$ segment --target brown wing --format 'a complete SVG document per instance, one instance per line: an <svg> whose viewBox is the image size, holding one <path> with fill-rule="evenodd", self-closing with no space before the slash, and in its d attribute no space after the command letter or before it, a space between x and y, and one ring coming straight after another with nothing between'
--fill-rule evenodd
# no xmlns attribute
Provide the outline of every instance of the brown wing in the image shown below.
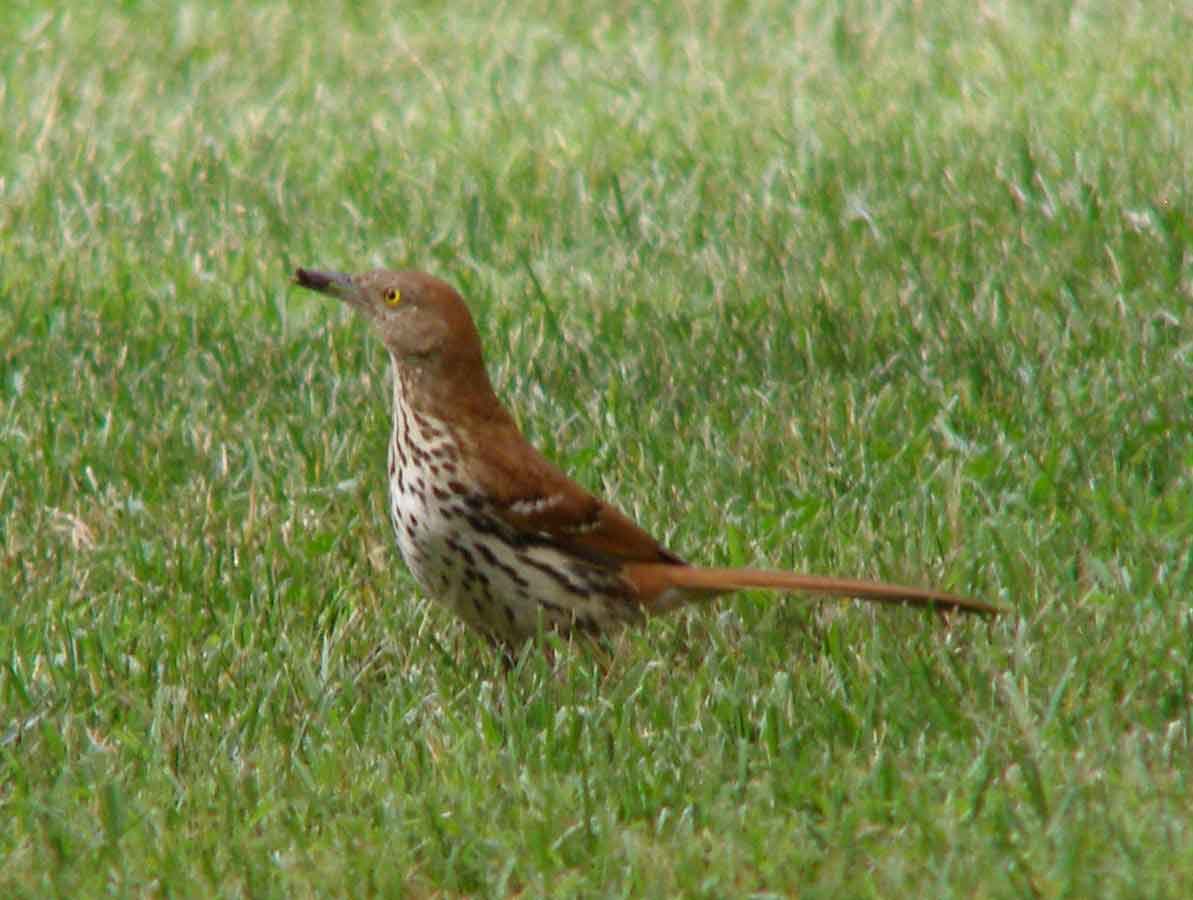
<svg viewBox="0 0 1193 900"><path fill-rule="evenodd" d="M482 490L494 504L496 513L513 528L539 536L581 555L601 558L615 563L638 562L682 564L682 560L665 548L624 513L593 495L568 477L530 445L510 422L470 436L478 443L483 442L484 452L470 453L469 468Z"/></svg>

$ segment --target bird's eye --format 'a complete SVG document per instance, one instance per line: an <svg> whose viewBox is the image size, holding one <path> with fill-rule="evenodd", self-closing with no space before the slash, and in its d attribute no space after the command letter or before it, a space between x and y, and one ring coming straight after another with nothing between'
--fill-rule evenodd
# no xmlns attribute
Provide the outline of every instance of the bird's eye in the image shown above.
<svg viewBox="0 0 1193 900"><path fill-rule="evenodd" d="M399 304L401 300L401 296L400 291L396 288L389 288L384 291L384 299L387 305L391 306L395 306Z"/></svg>

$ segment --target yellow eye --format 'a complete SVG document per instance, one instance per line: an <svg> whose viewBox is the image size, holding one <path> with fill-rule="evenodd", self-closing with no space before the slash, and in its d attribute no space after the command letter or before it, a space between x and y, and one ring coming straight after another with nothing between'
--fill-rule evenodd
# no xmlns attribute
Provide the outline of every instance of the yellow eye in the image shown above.
<svg viewBox="0 0 1193 900"><path fill-rule="evenodd" d="M395 306L399 304L401 300L401 295L399 290L395 288L389 288L385 290L383 297L388 306Z"/></svg>

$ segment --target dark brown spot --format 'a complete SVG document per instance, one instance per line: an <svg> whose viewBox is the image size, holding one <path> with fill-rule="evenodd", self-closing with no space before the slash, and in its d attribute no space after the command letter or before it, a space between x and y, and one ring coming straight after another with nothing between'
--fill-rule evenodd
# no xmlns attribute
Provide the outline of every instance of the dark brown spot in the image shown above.
<svg viewBox="0 0 1193 900"><path fill-rule="evenodd" d="M421 430L428 441L432 441L442 436L442 432L431 424L428 420L418 413L414 413L413 418L415 423Z"/></svg>
<svg viewBox="0 0 1193 900"><path fill-rule="evenodd" d="M594 618L587 614L579 614L574 619L574 627L587 634L595 636L599 634L601 629Z"/></svg>
<svg viewBox="0 0 1193 900"><path fill-rule="evenodd" d="M470 572L475 565L475 558L470 550L465 546L453 538L449 538L446 542L447 546L465 560Z"/></svg>
<svg viewBox="0 0 1193 900"><path fill-rule="evenodd" d="M583 587L569 580L563 572L551 565L536 559L525 552L517 554L519 561L542 572L553 580L565 591L577 596L582 596L585 592Z"/></svg>
<svg viewBox="0 0 1193 900"><path fill-rule="evenodd" d="M523 590L528 590L529 582L513 567L499 560L490 548L482 543L477 543L475 548L490 566L501 571L516 585Z"/></svg>

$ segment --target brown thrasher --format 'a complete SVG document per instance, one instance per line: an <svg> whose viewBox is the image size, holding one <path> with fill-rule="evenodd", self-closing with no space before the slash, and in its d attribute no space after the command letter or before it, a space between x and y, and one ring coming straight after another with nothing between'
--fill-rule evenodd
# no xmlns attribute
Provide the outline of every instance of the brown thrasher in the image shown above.
<svg viewBox="0 0 1193 900"><path fill-rule="evenodd" d="M423 590L492 640L512 650L544 629L597 636L690 603L738 590L756 588L797 591L984 614L999 613L998 607L952 594L876 582L747 569L698 568L667 550L623 513L577 485L529 444L496 396L485 369L479 333L461 296L446 283L421 272L376 270L356 276L298 268L296 284L341 299L367 318L380 334L393 362L393 423L388 455L390 514L402 554Z"/></svg>

